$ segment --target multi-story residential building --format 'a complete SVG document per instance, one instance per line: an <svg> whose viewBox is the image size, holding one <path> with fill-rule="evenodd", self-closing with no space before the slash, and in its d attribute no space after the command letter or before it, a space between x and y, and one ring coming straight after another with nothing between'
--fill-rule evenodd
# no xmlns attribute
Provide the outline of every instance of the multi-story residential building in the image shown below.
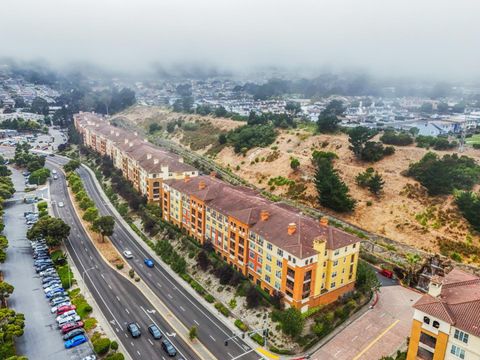
<svg viewBox="0 0 480 360"><path fill-rule="evenodd" d="M146 196L149 202L161 202L161 183L167 179L181 179L186 176L191 177L198 176L198 171L193 167L184 163L181 157L161 149L140 138L137 133L128 131L111 125L97 114L91 113L79 113L74 116L75 127L82 136L84 144L101 155L111 157L114 167L121 170L124 177L129 180L140 193Z"/></svg>
<svg viewBox="0 0 480 360"><path fill-rule="evenodd" d="M429 287L429 292L420 298L414 305L414 314L407 357L408 360L421 359L444 360L442 359L455 360L461 359L470 360L480 360L480 277L466 273L460 270L454 269L444 277L433 277Z"/></svg>
<svg viewBox="0 0 480 360"><path fill-rule="evenodd" d="M164 180L162 187L162 212L164 220L184 229L201 243L210 242L219 256L271 295L277 292L282 293L287 304L305 311L310 307L332 302L354 289L360 244L360 239L329 225L326 218L318 221L301 214L294 208L281 204L275 204L263 198L256 192L248 188L231 186L212 176L200 176L193 178L186 177L182 180Z"/></svg>

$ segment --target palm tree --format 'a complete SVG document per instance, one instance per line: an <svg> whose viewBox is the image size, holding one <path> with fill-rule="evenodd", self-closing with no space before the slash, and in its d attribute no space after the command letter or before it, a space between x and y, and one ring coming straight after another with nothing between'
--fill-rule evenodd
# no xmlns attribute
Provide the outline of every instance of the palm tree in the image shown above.
<svg viewBox="0 0 480 360"><path fill-rule="evenodd" d="M421 259L420 255L411 253L407 253L409 254L406 254L406 260L409 266L407 276L408 281L408 285L411 286L413 279L414 276L417 270L417 266Z"/></svg>

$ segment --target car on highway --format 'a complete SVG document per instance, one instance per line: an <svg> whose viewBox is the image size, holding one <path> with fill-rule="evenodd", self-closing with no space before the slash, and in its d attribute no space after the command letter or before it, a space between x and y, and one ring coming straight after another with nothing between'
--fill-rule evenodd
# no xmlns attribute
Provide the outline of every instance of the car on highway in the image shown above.
<svg viewBox="0 0 480 360"><path fill-rule="evenodd" d="M59 328L60 328L64 325L68 323L75 322L76 322L80 321L80 317L77 315L71 315L73 316L68 316L57 321Z"/></svg>
<svg viewBox="0 0 480 360"><path fill-rule="evenodd" d="M72 338L72 339L65 341L64 345L66 349L72 348L77 346L87 341L87 337L83 335L78 335Z"/></svg>
<svg viewBox="0 0 480 360"><path fill-rule="evenodd" d="M171 357L176 356L177 352L174 346L166 339L165 338L162 342L162 347L165 352Z"/></svg>
<svg viewBox="0 0 480 360"><path fill-rule="evenodd" d="M83 335L85 332L85 330L81 328L77 328L79 329L75 329L67 333L63 336L63 340L65 341L70 339L74 337L79 335Z"/></svg>
<svg viewBox="0 0 480 360"><path fill-rule="evenodd" d="M133 338L137 338L141 336L141 332L139 327L137 323L132 323L134 322L127 324L127 328Z"/></svg>
<svg viewBox="0 0 480 360"><path fill-rule="evenodd" d="M162 334L158 327L154 324L152 324L148 326L148 330L154 339L158 340L162 338Z"/></svg>
<svg viewBox="0 0 480 360"><path fill-rule="evenodd" d="M64 203L62 202L58 202L58 207L64 207Z"/></svg>
<svg viewBox="0 0 480 360"><path fill-rule="evenodd" d="M55 174L53 177L54 180L57 180L58 178L57 174L56 176Z"/></svg>
<svg viewBox="0 0 480 360"><path fill-rule="evenodd" d="M128 259L132 259L133 257L133 256L132 252L128 250L124 250L123 253L124 257Z"/></svg>
<svg viewBox="0 0 480 360"><path fill-rule="evenodd" d="M145 261L144 262L147 267L152 268L154 267L154 263L152 259L148 258L147 258L143 260Z"/></svg>
<svg viewBox="0 0 480 360"><path fill-rule="evenodd" d="M82 328L83 328L84 324L83 321L79 321L75 322L72 322L65 324L61 327L61 331L64 335L65 334L75 329Z"/></svg>

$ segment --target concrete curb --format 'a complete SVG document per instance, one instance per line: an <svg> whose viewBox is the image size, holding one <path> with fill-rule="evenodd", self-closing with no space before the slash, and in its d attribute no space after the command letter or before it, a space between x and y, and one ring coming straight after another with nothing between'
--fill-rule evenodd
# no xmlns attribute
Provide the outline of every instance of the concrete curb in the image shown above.
<svg viewBox="0 0 480 360"><path fill-rule="evenodd" d="M229 329L234 333L240 333L241 331L232 323L227 320L213 305L209 303L202 297L187 283L177 274L149 247L141 237L134 232L130 226L117 211L104 192L102 187L92 170L86 165L82 164L81 166L88 171L99 191L99 192L105 203L115 215L115 216L122 224L128 232L145 251L156 260L169 275L175 279L178 283L182 285L182 288L203 305L206 309ZM242 340L249 345L252 349L256 350L260 345L255 342L248 337ZM261 353L258 355L264 357Z"/></svg>

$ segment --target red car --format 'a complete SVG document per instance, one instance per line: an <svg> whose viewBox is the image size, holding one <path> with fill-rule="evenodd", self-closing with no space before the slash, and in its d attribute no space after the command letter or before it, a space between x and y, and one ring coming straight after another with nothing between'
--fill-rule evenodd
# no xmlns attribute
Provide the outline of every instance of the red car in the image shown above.
<svg viewBox="0 0 480 360"><path fill-rule="evenodd" d="M66 306L62 306L57 309L57 315L60 315L66 312L71 310L75 310L76 308L76 306L74 305L64 305Z"/></svg>
<svg viewBox="0 0 480 360"><path fill-rule="evenodd" d="M70 331L79 328L83 328L84 324L83 321L77 321L79 322L74 322L68 323L62 326L61 328L61 332L64 334L65 334Z"/></svg>

